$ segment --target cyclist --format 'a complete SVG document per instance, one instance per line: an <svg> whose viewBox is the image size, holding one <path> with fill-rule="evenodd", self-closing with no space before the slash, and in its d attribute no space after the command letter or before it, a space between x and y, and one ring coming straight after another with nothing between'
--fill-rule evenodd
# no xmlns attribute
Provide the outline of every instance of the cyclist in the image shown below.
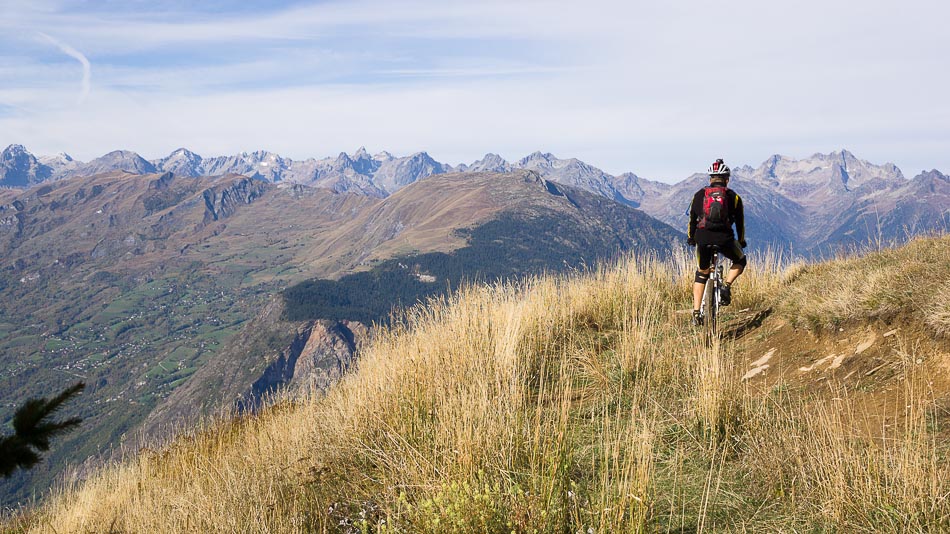
<svg viewBox="0 0 950 534"><path fill-rule="evenodd" d="M688 244L696 247L698 269L695 274L693 289L693 325L701 325L702 321L699 312L706 282L711 272L712 246L717 246L721 254L731 260L731 267L725 277L724 284L720 291L720 305L729 305L731 301L731 285L743 271L748 261L742 250L746 245L742 199L727 186L732 172L722 159L717 159L708 169L710 184L697 192L693 198L689 215ZM733 232L733 224L737 230L738 240Z"/></svg>

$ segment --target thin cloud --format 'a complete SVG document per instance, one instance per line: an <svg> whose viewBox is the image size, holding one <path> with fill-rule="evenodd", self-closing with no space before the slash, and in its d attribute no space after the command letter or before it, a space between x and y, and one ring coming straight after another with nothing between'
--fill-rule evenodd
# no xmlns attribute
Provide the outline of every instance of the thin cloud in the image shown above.
<svg viewBox="0 0 950 534"><path fill-rule="evenodd" d="M51 44L55 46L64 53L80 62L82 66L82 76L80 93L77 99L77 104L82 104L87 98L91 90L91 64L86 56L71 46L58 40L47 34L38 31L38 35Z"/></svg>
<svg viewBox="0 0 950 534"><path fill-rule="evenodd" d="M455 2L357 0L353 2L334 1L258 12L234 14L226 12L214 15L183 12L173 17L144 17L131 11L105 13L93 11L39 14L32 10L20 9L12 20L0 21L0 27L14 28L22 24L51 24L67 35L80 36L96 49L113 50L116 43L121 43L125 50L143 50L191 45L195 43L232 43L240 41L310 41L350 34L360 34L401 38L455 39L500 38L536 39L545 37L558 42L566 36L590 35L590 29L572 22L585 11L567 0L518 2L494 1L473 3ZM608 20L600 23L600 30L615 30Z"/></svg>
<svg viewBox="0 0 950 534"><path fill-rule="evenodd" d="M376 73L385 76L412 78L473 78L521 76L543 74L553 74L573 71L578 69L571 67L549 67L527 66L523 67L513 66L512 67L490 68L439 68L417 69L386 69L380 70Z"/></svg>

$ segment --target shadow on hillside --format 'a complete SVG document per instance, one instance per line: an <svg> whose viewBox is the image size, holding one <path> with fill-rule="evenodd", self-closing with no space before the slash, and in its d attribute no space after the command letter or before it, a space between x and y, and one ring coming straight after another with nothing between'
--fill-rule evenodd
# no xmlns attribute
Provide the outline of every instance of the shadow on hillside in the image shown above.
<svg viewBox="0 0 950 534"><path fill-rule="evenodd" d="M728 322L725 329L721 332L724 338L739 339L751 331L761 326L764 320L773 313L773 309L770 307L763 310L748 313Z"/></svg>

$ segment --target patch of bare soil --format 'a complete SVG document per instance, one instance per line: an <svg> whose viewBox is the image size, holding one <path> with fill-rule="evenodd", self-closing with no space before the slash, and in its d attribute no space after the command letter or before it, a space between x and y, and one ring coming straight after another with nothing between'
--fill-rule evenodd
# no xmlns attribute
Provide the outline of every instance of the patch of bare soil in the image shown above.
<svg viewBox="0 0 950 534"><path fill-rule="evenodd" d="M833 402L847 396L861 412L858 417L866 422L866 430L872 435L879 435L882 429L902 422L911 391L932 401L934 422L944 435L950 436L950 413L950 339L938 336L915 321L902 318L886 323L882 322L848 325L833 331L815 332L796 327L766 310L742 310L725 325L726 335L734 338L745 372L742 378L752 390L764 394L774 388L787 388L819 401Z"/></svg>

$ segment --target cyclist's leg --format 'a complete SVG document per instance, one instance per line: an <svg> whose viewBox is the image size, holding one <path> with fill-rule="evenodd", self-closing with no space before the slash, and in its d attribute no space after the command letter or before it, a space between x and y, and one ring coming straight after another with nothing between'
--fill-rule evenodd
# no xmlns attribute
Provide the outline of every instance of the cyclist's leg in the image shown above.
<svg viewBox="0 0 950 534"><path fill-rule="evenodd" d="M732 242L722 247L723 255L731 260L732 264L727 274L724 281L726 285L731 285L743 272L747 264L747 258L736 240L732 240Z"/></svg>
<svg viewBox="0 0 950 534"><path fill-rule="evenodd" d="M697 312L700 308L705 287L706 282L711 272L711 259L712 254L709 246L697 243L696 250L698 269L695 274L693 289L694 303L693 310Z"/></svg>

